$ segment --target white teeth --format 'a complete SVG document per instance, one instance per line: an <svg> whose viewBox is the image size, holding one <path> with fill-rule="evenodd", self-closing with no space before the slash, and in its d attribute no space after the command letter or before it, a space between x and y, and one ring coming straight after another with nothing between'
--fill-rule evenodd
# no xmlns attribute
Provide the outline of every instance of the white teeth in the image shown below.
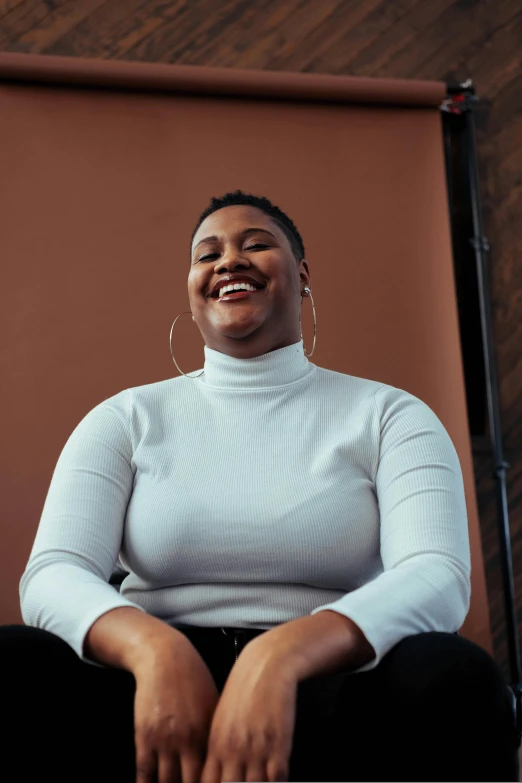
<svg viewBox="0 0 522 783"><path fill-rule="evenodd" d="M257 290L254 286L246 283L240 282L242 283L231 284L223 287L219 289L218 298L222 297L225 294L231 291L242 290L253 291Z"/></svg>

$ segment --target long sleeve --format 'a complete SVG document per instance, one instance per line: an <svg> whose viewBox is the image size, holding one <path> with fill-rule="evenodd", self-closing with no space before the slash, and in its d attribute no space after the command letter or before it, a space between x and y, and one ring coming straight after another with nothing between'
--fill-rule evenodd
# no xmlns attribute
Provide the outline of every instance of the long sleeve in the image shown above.
<svg viewBox="0 0 522 783"><path fill-rule="evenodd" d="M52 632L68 643L83 661L102 668L107 668L83 655L83 643L89 628L102 615L115 607L132 606L145 611L142 607L123 597L108 583L120 550L126 511L133 487L132 450L128 424L130 391L126 390L95 407L82 420L71 434L60 455L53 474L30 557L19 586L22 616L25 624Z"/></svg>
<svg viewBox="0 0 522 783"><path fill-rule="evenodd" d="M384 571L372 580L335 601L315 608L311 614L328 609L339 612L355 622L375 649L377 657L355 671L361 672L375 668L389 650L407 636L430 631L454 632L460 628L469 609L470 595L470 550L465 496L461 467L453 442L435 413L421 400L401 390L385 385L378 388L375 397L380 425L380 451L374 483L380 512L380 548Z"/></svg>

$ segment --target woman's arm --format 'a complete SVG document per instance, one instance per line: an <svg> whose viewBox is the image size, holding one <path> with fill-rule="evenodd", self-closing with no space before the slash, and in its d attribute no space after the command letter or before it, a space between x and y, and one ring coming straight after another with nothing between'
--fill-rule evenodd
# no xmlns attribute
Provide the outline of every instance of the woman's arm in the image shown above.
<svg viewBox="0 0 522 783"><path fill-rule="evenodd" d="M371 661L375 656L375 651L358 626L345 616L332 610L325 610L313 615L307 615L282 624L253 639L241 654L253 655L278 669L284 667L287 673L294 676L299 681L316 676L336 673L341 670L355 669Z"/></svg>
<svg viewBox="0 0 522 783"><path fill-rule="evenodd" d="M121 547L126 512L133 489L132 446L128 423L130 412L130 392L126 390L96 406L77 425L64 446L55 467L30 556L19 586L22 617L26 625L44 629L62 638L82 657L85 635L97 620L114 608L125 608L146 615L146 610L123 597L108 583ZM84 657L84 661L96 666L103 666Z"/></svg>
<svg viewBox="0 0 522 783"><path fill-rule="evenodd" d="M190 643L184 634L160 620L133 607L118 607L105 613L95 621L85 636L83 653L91 659L105 665L127 670L135 674L142 666L147 665L177 643L183 644Z"/></svg>
<svg viewBox="0 0 522 783"><path fill-rule="evenodd" d="M384 571L334 602L317 606L310 614L315 615L330 609L346 616L359 628L376 652L376 656L359 670L367 671L376 667L389 650L406 637L425 632L455 632L461 627L469 608L471 588L470 580L471 560L465 491L459 458L451 438L434 412L421 400L405 391L384 385L378 388L375 399L380 438L375 470L374 485L380 518L380 555Z"/></svg>

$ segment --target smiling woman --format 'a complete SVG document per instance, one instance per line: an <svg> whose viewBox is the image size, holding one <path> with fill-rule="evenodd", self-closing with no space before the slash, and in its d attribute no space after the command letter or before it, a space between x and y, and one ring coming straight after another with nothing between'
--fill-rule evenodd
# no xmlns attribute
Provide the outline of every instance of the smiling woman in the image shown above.
<svg viewBox="0 0 522 783"><path fill-rule="evenodd" d="M110 737L113 768L106 779L128 783L217 783L221 781L448 780L493 780L515 780L517 742L509 696L497 664L483 649L456 634L468 612L470 597L470 552L465 492L459 458L451 438L434 411L420 399L398 387L311 364L300 334L300 308L312 282L302 240L293 222L267 199L236 191L214 200L200 217L192 235L188 289L191 311L205 341L203 373L127 388L91 409L71 434L56 465L34 546L20 583L21 609L27 627L0 629L3 670L13 673L26 652L31 677L52 685L53 695L37 690L47 713L37 732L51 745L60 714L71 712L69 692L84 705L80 746L92 762L84 780L99 780L104 737ZM120 709L116 727L98 719L115 693ZM16 693L4 709L22 724L26 701ZM107 583L118 557L126 573L119 594ZM74 759L80 755L70 736L66 740ZM25 671L13 681L35 683ZM366 751L375 743L380 753Z"/></svg>
<svg viewBox="0 0 522 783"><path fill-rule="evenodd" d="M302 300L311 286L308 264L304 257L303 241L295 225L288 216L266 198L249 195L239 190L214 199L198 220L191 239L191 262L188 280L188 295L193 316L208 347L237 358L252 358L297 343L300 338L300 309ZM240 294L222 290L231 285L238 287L241 282L249 284L251 288Z"/></svg>

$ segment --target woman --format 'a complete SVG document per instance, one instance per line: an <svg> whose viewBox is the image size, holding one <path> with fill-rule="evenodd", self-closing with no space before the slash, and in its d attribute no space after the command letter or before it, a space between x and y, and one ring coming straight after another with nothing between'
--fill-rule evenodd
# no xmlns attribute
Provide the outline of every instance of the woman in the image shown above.
<svg viewBox="0 0 522 783"><path fill-rule="evenodd" d="M464 490L459 461L450 437L430 407L409 393L384 384L320 368L308 361L300 331L300 303L311 291L311 277L300 234L288 216L267 200L236 191L212 202L199 218L192 237L188 292L192 316L205 341L203 371L125 390L94 407L73 431L58 460L20 590L24 625L1 628L0 645L7 695L3 711L12 717L5 749L23 765L27 781L50 772L53 779L149 783L241 781L516 780L516 741L511 704L500 670L487 652L456 634L469 610L470 558ZM119 593L109 583L117 561L126 574ZM244 293L229 293L236 280L248 283Z"/></svg>

